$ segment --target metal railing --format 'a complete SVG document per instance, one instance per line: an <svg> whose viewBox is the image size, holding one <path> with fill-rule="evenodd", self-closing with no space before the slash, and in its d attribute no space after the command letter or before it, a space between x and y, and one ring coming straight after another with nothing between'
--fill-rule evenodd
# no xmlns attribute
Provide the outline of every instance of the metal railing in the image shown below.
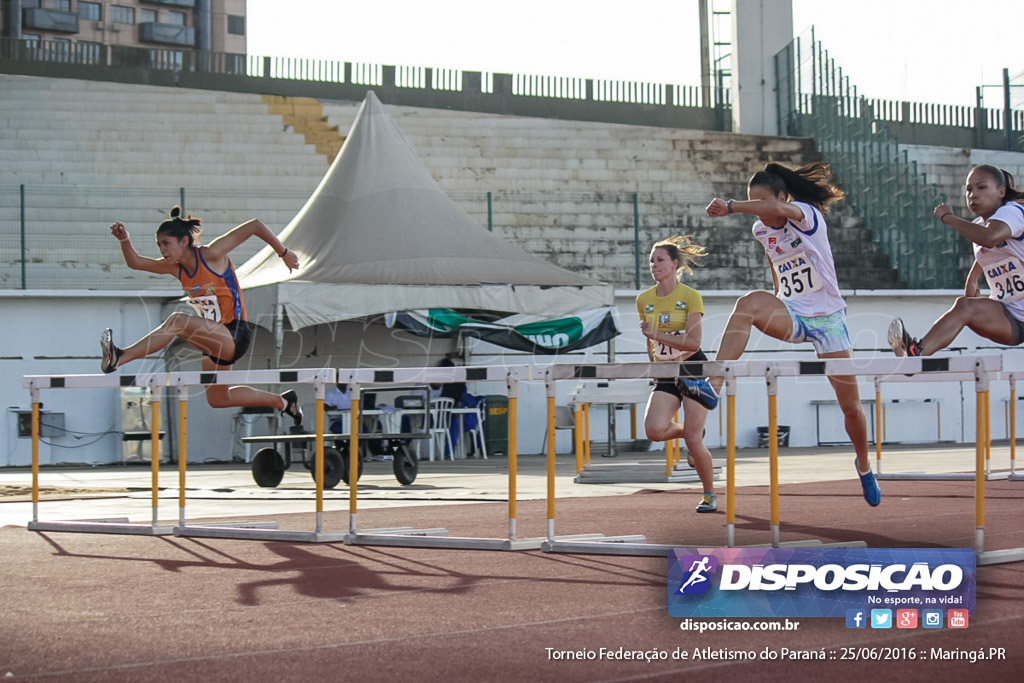
<svg viewBox="0 0 1024 683"><path fill-rule="evenodd" d="M874 239L884 250L902 280L911 288L956 288L962 285L964 278L956 233L933 218L932 209L947 198L917 168L884 124L888 116L910 114L920 120L933 123L955 114L958 110L938 108L892 107L887 103L862 97L820 43L814 40L813 31L797 38L775 56L780 130L789 134L814 138L823 157L830 165L848 200L863 218Z"/></svg>
<svg viewBox="0 0 1024 683"><path fill-rule="evenodd" d="M0 60L41 64L53 62L75 66L114 69L142 69L183 74L204 74L318 83L397 88L499 96L534 97L672 107L703 108L705 99L711 108L725 111L716 120L729 121L730 90L716 87L702 99L700 87L633 81L606 80L529 74L507 74L360 63L316 59L277 57L163 48L144 48L109 45L73 45L65 42L1 38L0 43ZM222 80L217 85L228 90L231 84Z"/></svg>
<svg viewBox="0 0 1024 683"><path fill-rule="evenodd" d="M156 228L174 204L203 219L203 241L210 240L249 218L258 217L278 232L299 212L309 197L309 191L197 188L129 188L113 186L52 185L0 185L0 289L166 290L174 284L168 278L126 268L118 245L108 232L113 220L124 221L139 252L157 256L151 241ZM649 287L648 252L654 242L675 233L694 234L721 263L722 254L738 252L723 231L700 228L708 196L681 193L452 191L447 195L483 228L545 260L623 289ZM704 287L714 289L735 278L732 268L700 268L693 276ZM263 243L252 239L231 254L236 267L256 253Z"/></svg>

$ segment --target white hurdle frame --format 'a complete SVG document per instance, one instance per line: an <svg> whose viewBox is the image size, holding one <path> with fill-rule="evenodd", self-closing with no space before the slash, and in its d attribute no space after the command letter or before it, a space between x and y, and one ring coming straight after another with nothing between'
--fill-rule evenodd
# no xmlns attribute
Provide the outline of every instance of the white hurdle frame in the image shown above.
<svg viewBox="0 0 1024 683"><path fill-rule="evenodd" d="M322 533L323 403L325 384L334 380L336 373L333 369L298 369L294 370L261 370L245 371L231 370L164 373L91 375L29 375L23 377L23 388L29 389L32 403L32 487L33 517L28 530L120 534L198 536L229 538L258 538L262 540L318 540ZM317 400L317 463L319 476L317 480L317 527L313 533L276 531L276 523L239 522L219 524L187 526L185 519L185 471L187 467L187 387L220 384L284 384L289 383L314 384ZM65 521L39 521L39 465L38 458L40 393L42 389L87 389L118 388L126 386L145 387L151 389L151 470L152 520L150 525L128 523L126 519ZM160 452L160 415L161 397L156 391L164 387L176 387L179 404L178 429L181 451L179 455L179 526L160 525L158 503Z"/></svg>
<svg viewBox="0 0 1024 683"><path fill-rule="evenodd" d="M352 399L352 425L357 424L362 386L413 383L442 383L488 381L505 381L509 398L508 493L508 535L504 538L470 537L451 537L445 528L421 529L405 527L358 530L358 476L349 476L349 530L344 537L345 544L435 548L494 550L527 550L540 548L544 538L517 539L516 483L517 473L517 430L516 426L518 391L518 383L531 377L532 366L456 366L452 367L339 370L338 381L350 386ZM358 439L356 435L349 442L349 472L357 472L354 468L358 455Z"/></svg>

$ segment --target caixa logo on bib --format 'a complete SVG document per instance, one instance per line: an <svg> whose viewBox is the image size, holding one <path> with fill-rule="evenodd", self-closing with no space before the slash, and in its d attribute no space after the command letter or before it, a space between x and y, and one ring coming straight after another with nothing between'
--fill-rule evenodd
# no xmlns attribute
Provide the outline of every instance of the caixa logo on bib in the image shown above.
<svg viewBox="0 0 1024 683"><path fill-rule="evenodd" d="M764 548L677 548L668 553L667 604L669 615L680 617L844 617L848 608L959 608L974 613L976 565L974 552L968 549Z"/></svg>

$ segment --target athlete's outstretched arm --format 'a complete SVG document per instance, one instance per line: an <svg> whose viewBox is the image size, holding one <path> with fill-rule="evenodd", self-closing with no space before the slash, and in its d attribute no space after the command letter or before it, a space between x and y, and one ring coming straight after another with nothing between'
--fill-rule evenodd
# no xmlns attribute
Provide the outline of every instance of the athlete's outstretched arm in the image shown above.
<svg viewBox="0 0 1024 683"><path fill-rule="evenodd" d="M948 204L942 203L935 208L933 215L945 224L953 228L968 240L985 248L992 248L1011 238L1012 234L1008 224L1000 220L988 220L983 224L975 223L956 216Z"/></svg>
<svg viewBox="0 0 1024 683"><path fill-rule="evenodd" d="M256 236L272 247L288 267L290 271L298 268L298 257L292 251L287 250L275 234L260 219L251 219L212 241L206 248L206 253L213 261L222 261L226 259L231 251L251 237Z"/></svg>
<svg viewBox="0 0 1024 683"><path fill-rule="evenodd" d="M116 221L110 227L111 234L119 241L125 262L129 268L159 274L172 274L176 273L176 267L161 259L154 259L140 255L135 249L131 242L127 229L122 222Z"/></svg>

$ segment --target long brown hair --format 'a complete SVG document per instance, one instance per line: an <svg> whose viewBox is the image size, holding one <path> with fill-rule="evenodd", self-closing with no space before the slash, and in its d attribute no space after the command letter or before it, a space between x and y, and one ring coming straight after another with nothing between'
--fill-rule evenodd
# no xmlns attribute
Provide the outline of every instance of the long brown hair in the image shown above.
<svg viewBox="0 0 1024 683"><path fill-rule="evenodd" d="M821 162L810 163L795 170L774 162L766 164L763 170L755 173L748 182L748 189L755 186L768 187L775 196L784 192L795 200L811 204L823 212L827 211L828 205L845 197L844 191L832 184L832 175L828 164Z"/></svg>

